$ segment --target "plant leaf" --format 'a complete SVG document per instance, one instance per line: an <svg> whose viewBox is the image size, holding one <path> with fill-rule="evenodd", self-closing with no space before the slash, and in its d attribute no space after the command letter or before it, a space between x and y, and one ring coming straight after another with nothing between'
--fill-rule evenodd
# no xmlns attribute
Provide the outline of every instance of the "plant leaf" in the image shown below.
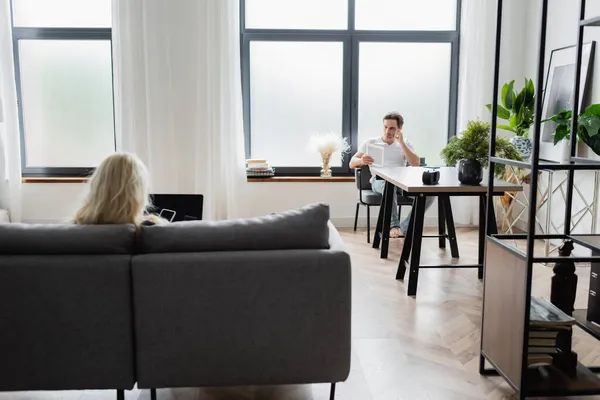
<svg viewBox="0 0 600 400"><path fill-rule="evenodd" d="M557 128L555 133L553 134L554 144L555 145L561 141L562 140L569 137L569 129L567 126L563 125L559 125Z"/></svg>
<svg viewBox="0 0 600 400"><path fill-rule="evenodd" d="M498 104L497 109L497 116L502 119L507 120L510 118L510 112L502 106Z"/></svg>
<svg viewBox="0 0 600 400"><path fill-rule="evenodd" d="M530 79L526 79L526 83L524 88L525 94L525 99L524 103L525 107L532 109L533 109L535 101L535 88L532 80Z"/></svg>
<svg viewBox="0 0 600 400"><path fill-rule="evenodd" d="M514 94L513 89L515 80L513 80L503 85L501 96L502 103L505 108L509 110L513 110L514 100Z"/></svg>
<svg viewBox="0 0 600 400"><path fill-rule="evenodd" d="M600 116L600 104L593 104L586 109L582 115L583 116L587 117L596 116Z"/></svg>
<svg viewBox="0 0 600 400"><path fill-rule="evenodd" d="M585 116L583 115L579 118L578 123L585 128L589 137L591 137L599 133L600 127L600 116L595 115L591 116Z"/></svg>
<svg viewBox="0 0 600 400"><path fill-rule="evenodd" d="M517 114L513 114L509 120L509 126L514 129L516 128L518 124L517 123Z"/></svg>
<svg viewBox="0 0 600 400"><path fill-rule="evenodd" d="M514 129L507 125L497 125L497 128L500 129L510 131L514 133L516 133L516 131Z"/></svg>
<svg viewBox="0 0 600 400"><path fill-rule="evenodd" d="M525 98L526 94L526 90L524 87L523 90L517 94L515 99L514 100L514 104L513 106L514 112L519 113L524 109Z"/></svg>

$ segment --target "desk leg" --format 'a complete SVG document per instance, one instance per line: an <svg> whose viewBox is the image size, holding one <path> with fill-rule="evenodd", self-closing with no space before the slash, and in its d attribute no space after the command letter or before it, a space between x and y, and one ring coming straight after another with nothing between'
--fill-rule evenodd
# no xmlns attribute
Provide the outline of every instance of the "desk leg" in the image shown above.
<svg viewBox="0 0 600 400"><path fill-rule="evenodd" d="M446 248L446 219L444 209L444 205L440 197L438 197L438 231L440 236L439 239L439 248Z"/></svg>
<svg viewBox="0 0 600 400"><path fill-rule="evenodd" d="M388 255L389 240L391 217L392 208L394 207L393 202L393 196L395 196L395 187L391 182L386 181L383 196L383 201L382 205L384 209L384 214L382 230L381 235L381 249L380 258L386 259Z"/></svg>
<svg viewBox="0 0 600 400"><path fill-rule="evenodd" d="M416 204L416 199L413 205L413 209L410 215L409 225L408 227L407 234L405 237L402 251L398 266L396 277L397 280L404 280L406 270L406 266L409 261L411 250L412 242L414 234L413 234L415 222L415 218L416 212L414 208Z"/></svg>
<svg viewBox="0 0 600 400"><path fill-rule="evenodd" d="M454 221L453 217L453 213L451 207L450 197L447 195L441 195L438 197L438 201L442 200L445 215L448 233L448 239L450 243L451 253L452 258L459 258L459 254L456 234Z"/></svg>
<svg viewBox="0 0 600 400"><path fill-rule="evenodd" d="M421 252L422 238L424 221L425 209L425 201L426 197L421 195L416 198L415 204L413 212L416 214L414 226L410 261L410 265L408 289L408 296L416 296Z"/></svg>

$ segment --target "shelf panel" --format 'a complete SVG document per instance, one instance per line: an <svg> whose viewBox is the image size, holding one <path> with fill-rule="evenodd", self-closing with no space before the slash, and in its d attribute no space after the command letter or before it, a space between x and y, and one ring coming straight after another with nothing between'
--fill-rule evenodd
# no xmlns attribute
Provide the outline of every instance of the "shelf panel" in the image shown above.
<svg viewBox="0 0 600 400"><path fill-rule="evenodd" d="M578 309L573 312L573 318L575 318L576 324L582 329L597 339L600 339L600 326L592 323L593 322L588 321L586 316L588 311L585 309Z"/></svg>
<svg viewBox="0 0 600 400"><path fill-rule="evenodd" d="M539 160L538 165L538 169L551 171L560 170L595 170L600 169L600 161L587 159L578 157L574 157L570 162L559 162L544 160ZM519 161L498 157L491 157L490 160L495 163L514 166L525 169L532 169L533 167L532 163L528 162Z"/></svg>
<svg viewBox="0 0 600 400"><path fill-rule="evenodd" d="M596 18L585 19L587 20L580 21L580 26L589 26L587 27L596 26L600 26L600 17L594 17Z"/></svg>
<svg viewBox="0 0 600 400"><path fill-rule="evenodd" d="M526 373L526 392L528 396L533 397L560 396L583 395L589 395L600 394L600 378L586 367L578 363L575 377L569 377L559 370L552 366L544 366L536 368L529 368Z"/></svg>

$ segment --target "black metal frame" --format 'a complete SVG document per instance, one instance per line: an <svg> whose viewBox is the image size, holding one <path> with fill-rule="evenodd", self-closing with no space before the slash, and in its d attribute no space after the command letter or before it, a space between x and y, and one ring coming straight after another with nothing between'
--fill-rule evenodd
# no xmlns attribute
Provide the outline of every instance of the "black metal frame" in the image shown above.
<svg viewBox="0 0 600 400"><path fill-rule="evenodd" d="M351 153L344 154L341 167L333 167L332 172L337 175L353 175L353 171L348 167L351 157L358 149L358 91L359 73L358 69L359 45L363 42L430 43L449 43L451 47L451 60L449 104L448 139L456 135L457 123L459 53L460 44L461 0L457 0L455 31L371 31L355 29L355 0L348 0L348 28L343 30L269 29L246 29L245 18L245 0L240 1L241 50L241 65L245 143L245 156L251 158L251 139L250 68L250 41L270 41L274 42L293 41L309 41L342 42L344 47L343 78L344 83L342 111L342 136L346 138L351 147ZM278 176L290 176L319 175L320 167L288 167L274 166Z"/></svg>
<svg viewBox="0 0 600 400"><path fill-rule="evenodd" d="M576 71L574 79L574 90L573 113L570 140L570 158L568 162L560 163L540 160L539 153L543 97L538 89L536 96L535 105L534 134L532 140L532 153L530 162L521 162L495 157L498 98L503 1L497 0L498 4L497 13L494 64L494 80L492 106L492 116L489 153L490 158L489 179L493 179L495 164L511 165L531 170L530 192L529 194L530 204L535 204L538 186L538 172L542 170L564 170L568 172L564 230L563 234L535 234L535 227L537 208L530 206L528 212L528 225L526 234L496 234L492 227L494 222L492 187L488 187L486 226L486 237L526 261L527 271L523 328L520 390L480 347L480 359L479 372L483 375L501 375L518 394L519 399L535 396L566 396L600 394L600 384L597 390L527 390L527 361L533 263L565 261L565 257L536 257L533 252L535 239L569 239L594 251L594 247L578 239L576 235L571 234L571 221L574 175L575 170L600 170L600 162L576 157L576 136L578 120L575 116L579 114L579 102L582 52L584 26L598 26L599 18L585 20L585 0L580 0L580 6L577 43L576 48ZM537 88L544 88L544 73L548 7L548 0L542 0L540 38L539 44L537 78ZM506 239L526 239L528 248L524 251L502 241ZM574 263L600 260L598 256L578 257L572 256L567 259ZM600 366L586 367L594 373L600 372ZM482 310L485 310L485 284L484 286ZM482 328L484 325L485 315L482 311ZM492 369L486 368L486 361L491 365ZM577 325L582 326L581 322L576 319ZM480 340L483 342L483 327Z"/></svg>
<svg viewBox="0 0 600 400"><path fill-rule="evenodd" d="M26 27L16 27L14 23L13 6L12 1L9 1L10 5L15 76L17 93L19 126L20 130L21 160L22 176L27 177L35 176L50 177L85 177L89 176L94 172L95 166L69 167L60 167L28 166L27 161L27 149L26 147L22 93L19 50L19 41L24 40L96 40L112 42L112 28L48 28ZM115 114L114 105L114 82L113 84L113 142L116 150ZM113 67L111 61L111 72Z"/></svg>

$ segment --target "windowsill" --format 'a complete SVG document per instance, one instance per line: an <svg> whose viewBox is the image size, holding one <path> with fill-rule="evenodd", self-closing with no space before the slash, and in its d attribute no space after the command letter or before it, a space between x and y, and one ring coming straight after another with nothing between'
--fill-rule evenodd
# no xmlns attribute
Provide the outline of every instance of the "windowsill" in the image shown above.
<svg viewBox="0 0 600 400"><path fill-rule="evenodd" d="M89 178L87 177L22 177L22 183L86 183Z"/></svg>
<svg viewBox="0 0 600 400"><path fill-rule="evenodd" d="M247 178L247 182L355 182L354 176L334 176L331 178L322 178L318 176L274 176L276 177L254 178Z"/></svg>
<svg viewBox="0 0 600 400"><path fill-rule="evenodd" d="M299 183L308 182L355 182L354 176L335 176L331 178L323 178L316 176L274 176L276 177L254 178L247 178L247 182L301 182ZM22 183L86 183L89 178L85 177L22 177Z"/></svg>

